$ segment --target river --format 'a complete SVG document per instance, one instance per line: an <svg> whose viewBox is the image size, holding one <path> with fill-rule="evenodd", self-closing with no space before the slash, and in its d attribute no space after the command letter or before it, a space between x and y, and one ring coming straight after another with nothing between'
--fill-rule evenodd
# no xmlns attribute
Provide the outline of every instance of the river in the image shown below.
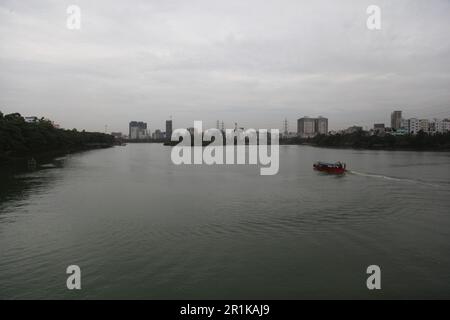
<svg viewBox="0 0 450 320"><path fill-rule="evenodd" d="M258 166L241 165L213 166L175 166L170 159L170 148L157 144L131 144L124 146L72 154L38 170L17 174L2 173L0 185L0 299L91 299L114 298L159 299L219 299L386 298L450 298L450 152L438 152L338 150L303 146L280 146L280 169L276 176L260 176ZM312 171L312 163L317 160L346 162L349 172L342 176L331 176ZM66 267L74 264L81 267L82 290L66 289ZM374 264L381 267L381 290L368 290L366 268Z"/></svg>

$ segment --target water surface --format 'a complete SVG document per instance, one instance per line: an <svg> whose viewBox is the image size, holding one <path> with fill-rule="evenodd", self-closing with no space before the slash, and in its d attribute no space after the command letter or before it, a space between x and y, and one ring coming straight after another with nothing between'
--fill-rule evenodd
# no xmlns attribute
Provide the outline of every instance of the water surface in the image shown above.
<svg viewBox="0 0 450 320"><path fill-rule="evenodd" d="M297 146L280 146L280 172L274 176L260 176L258 166L174 166L170 159L170 147L154 144L131 144L124 146L75 154L41 170L14 175L2 174L0 185L0 299L31 298L45 299L58 298L220 299L261 298L274 299L323 298L450 298L450 153L339 150ZM317 161L345 161L351 172L342 177L325 175L312 170L312 162ZM382 291L373 292L366 289L366 267L372 264L380 265L382 272ZM66 267L72 264L80 265L82 272L82 291L66 290Z"/></svg>

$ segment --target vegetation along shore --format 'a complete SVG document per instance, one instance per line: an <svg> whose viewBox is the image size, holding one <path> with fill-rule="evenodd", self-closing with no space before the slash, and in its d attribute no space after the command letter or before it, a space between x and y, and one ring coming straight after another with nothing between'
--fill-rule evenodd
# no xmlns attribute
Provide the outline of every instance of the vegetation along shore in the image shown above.
<svg viewBox="0 0 450 320"><path fill-rule="evenodd" d="M365 149L396 150L438 151L450 151L450 132L431 135L421 131L416 135L371 135L361 130L357 132L346 134L320 135L310 138L305 138L295 137L282 139L279 144L304 144L322 147L342 148Z"/></svg>
<svg viewBox="0 0 450 320"><path fill-rule="evenodd" d="M77 131L76 129L68 130L55 127L50 120L42 118L30 122L25 120L19 113L15 113L4 115L0 111L0 165L8 165L12 163L18 164L33 158L39 159L51 155L58 155L90 149L111 147L114 143L114 137L108 134L96 132Z"/></svg>

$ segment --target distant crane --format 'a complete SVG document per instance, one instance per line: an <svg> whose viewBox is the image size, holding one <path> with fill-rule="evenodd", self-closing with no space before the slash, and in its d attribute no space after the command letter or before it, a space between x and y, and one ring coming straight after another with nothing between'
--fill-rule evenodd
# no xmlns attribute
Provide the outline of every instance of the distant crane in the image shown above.
<svg viewBox="0 0 450 320"><path fill-rule="evenodd" d="M285 118L284 123L284 135L287 136L288 136L288 123L287 118Z"/></svg>

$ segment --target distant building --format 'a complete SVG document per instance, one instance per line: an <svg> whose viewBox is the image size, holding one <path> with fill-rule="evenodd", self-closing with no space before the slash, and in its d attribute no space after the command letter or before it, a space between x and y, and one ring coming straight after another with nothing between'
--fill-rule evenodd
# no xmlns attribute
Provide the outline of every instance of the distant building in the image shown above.
<svg viewBox="0 0 450 320"><path fill-rule="evenodd" d="M431 120L425 119L410 118L408 119L403 119L403 129L409 134L415 135L422 131L425 133L430 134L444 133L450 131L450 121L447 119L442 120L440 119L435 119Z"/></svg>
<svg viewBox="0 0 450 320"><path fill-rule="evenodd" d="M323 117L315 118L304 117L297 120L297 135L303 138L313 137L318 134L328 134L328 119Z"/></svg>
<svg viewBox="0 0 450 320"><path fill-rule="evenodd" d="M171 140L173 126L172 128L172 120L166 120L166 126L165 135L167 140Z"/></svg>
<svg viewBox="0 0 450 320"><path fill-rule="evenodd" d="M391 114L391 128L396 130L401 128L402 122L401 124L402 116L402 111L393 111Z"/></svg>
<svg viewBox="0 0 450 320"><path fill-rule="evenodd" d="M35 116L26 116L28 117L24 117L25 122L29 123L33 123L38 121L38 118Z"/></svg>
<svg viewBox="0 0 450 320"><path fill-rule="evenodd" d="M429 133L429 127L430 123L428 119L419 119L419 131L423 131L425 133Z"/></svg>
<svg viewBox="0 0 450 320"><path fill-rule="evenodd" d="M448 119L444 119L443 122L443 128L444 132L450 132L450 120Z"/></svg>
<svg viewBox="0 0 450 320"><path fill-rule="evenodd" d="M155 140L161 140L165 139L165 136L164 131L163 133L160 129L156 129L152 136L152 138Z"/></svg>
<svg viewBox="0 0 450 320"><path fill-rule="evenodd" d="M374 124L374 132L378 134L386 132L385 131L385 124L383 123L377 123L379 124Z"/></svg>
<svg viewBox="0 0 450 320"><path fill-rule="evenodd" d="M439 119L433 119L429 124L429 132L430 134L445 133L450 131L450 120L446 119L443 120Z"/></svg>
<svg viewBox="0 0 450 320"><path fill-rule="evenodd" d="M420 130L419 124L419 120L416 118L411 118L409 119L408 120L408 130L409 134L413 134L413 135L417 134Z"/></svg>
<svg viewBox="0 0 450 320"><path fill-rule="evenodd" d="M136 139L144 139L148 138L147 123L143 122L131 121L129 124L129 139L135 140Z"/></svg>
<svg viewBox="0 0 450 320"><path fill-rule="evenodd" d="M297 120L297 132L299 136L303 138L312 137L316 135L315 126L315 119L307 117L304 117Z"/></svg>
<svg viewBox="0 0 450 320"><path fill-rule="evenodd" d="M433 121L429 122L429 128L428 126L429 134L443 133L442 126L442 120L434 119Z"/></svg>
<svg viewBox="0 0 450 320"><path fill-rule="evenodd" d="M408 131L409 131L409 120L407 119L403 119L402 117L401 122L400 129L404 129Z"/></svg>
<svg viewBox="0 0 450 320"><path fill-rule="evenodd" d="M325 134L325 136L328 132L328 119L320 116L316 119L315 120L316 128L316 132L319 134Z"/></svg>
<svg viewBox="0 0 450 320"><path fill-rule="evenodd" d="M344 130L344 133L348 134L352 134L358 132L363 131L363 127L359 126L352 126Z"/></svg>
<svg viewBox="0 0 450 320"><path fill-rule="evenodd" d="M120 132L111 132L111 135L117 139L119 139L123 138L123 134Z"/></svg>

